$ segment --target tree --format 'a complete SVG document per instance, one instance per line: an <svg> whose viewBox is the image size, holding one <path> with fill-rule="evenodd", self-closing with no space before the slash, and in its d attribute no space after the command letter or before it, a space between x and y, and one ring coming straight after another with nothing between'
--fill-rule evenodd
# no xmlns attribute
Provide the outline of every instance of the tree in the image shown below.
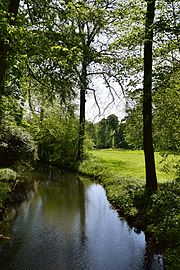
<svg viewBox="0 0 180 270"><path fill-rule="evenodd" d="M107 121L108 129L110 130L111 138L111 146L109 147L114 147L115 145L115 135L117 132L119 121L117 116L113 114L112 114L107 117Z"/></svg>
<svg viewBox="0 0 180 270"><path fill-rule="evenodd" d="M79 133L78 152L77 159L82 161L83 155L83 148L85 132L85 109L86 95L88 91L93 92L95 97L95 90L91 87L92 77L100 71L100 66L102 62L102 53L107 47L100 37L105 32L105 28L110 22L112 15L110 11L114 10L113 4L117 1L110 0L108 1L72 1L57 2L51 1L42 1L43 4L29 0L31 1L26 1L27 7L24 12L27 19L26 25L28 25L29 35L28 41L25 45L27 58L27 72L34 84L36 83L38 89L43 87L47 94L47 98L52 98L56 95L61 96L64 103L70 96L74 98L75 94L79 94L80 103L79 122Z"/></svg>
<svg viewBox="0 0 180 270"><path fill-rule="evenodd" d="M145 31L144 54L144 72L143 95L143 140L145 160L146 178L146 188L150 190L157 190L157 179L156 175L155 162L153 146L152 131L152 92L151 94L152 86L152 55L153 33L153 27L155 12L155 0L147 0L147 7L146 20Z"/></svg>
<svg viewBox="0 0 180 270"><path fill-rule="evenodd" d="M129 147L127 141L126 142L125 131L126 123L122 120L119 124L117 129L114 135L115 145L113 145L117 148L122 148L127 149Z"/></svg>
<svg viewBox="0 0 180 270"><path fill-rule="evenodd" d="M38 118L37 119L33 118L33 121L29 129L33 135L36 142L37 142L38 148L39 159L44 162L49 163L56 166L68 169L77 169L76 164L77 149L78 129L78 120L75 116L68 112L62 109L57 100L52 106L50 102L48 102L43 106L44 110L44 116L42 120ZM30 124L32 119L28 119L28 121Z"/></svg>
<svg viewBox="0 0 180 270"><path fill-rule="evenodd" d="M161 152L168 154L168 153L179 154L180 152L180 121L179 117L180 113L180 90L179 92L180 86L180 69L176 69L168 77L166 73L166 77L167 83L164 85L156 86L156 92L154 93L153 112L153 118L155 145L156 149Z"/></svg>
<svg viewBox="0 0 180 270"><path fill-rule="evenodd" d="M2 19L2 35L0 39L0 121L2 117L3 108L1 107L3 106L2 97L5 94L4 89L4 85L5 77L7 66L7 59L10 52L11 46L11 40L9 39L8 32L8 27L12 27L15 25L15 21L17 16L20 3L20 0L11 0L7 2L6 4L4 0L0 5L1 10L2 14L1 13ZM3 10L4 6L7 9Z"/></svg>
<svg viewBox="0 0 180 270"><path fill-rule="evenodd" d="M130 108L126 111L127 115L124 120L125 120L125 137L128 144L130 148L135 149L143 149L143 121L142 110L142 106L141 102L139 105L138 103L132 108Z"/></svg>
<svg viewBox="0 0 180 270"><path fill-rule="evenodd" d="M75 31L76 35L74 37L77 41L76 45L81 55L81 62L79 66L74 66L77 73L77 78L79 83L80 99L79 127L79 134L78 151L77 160L81 161L83 158L83 149L85 134L85 111L86 95L88 91L93 91L95 97L95 90L90 85L93 76L101 73L100 70L100 66L102 63L102 58L103 52L108 47L101 43L101 36L104 32L105 37L106 35L104 30L110 22L112 16L107 12L113 10L112 3L116 4L115 1L87 1L70 1L67 7L70 10L69 15L69 20L72 25L76 27Z"/></svg>
<svg viewBox="0 0 180 270"><path fill-rule="evenodd" d="M97 127L98 123L94 124L94 123L90 121L86 121L86 134L87 134L89 139L91 140L91 144L95 147L97 146Z"/></svg>
<svg viewBox="0 0 180 270"><path fill-rule="evenodd" d="M0 39L0 95L1 97L4 92L4 83L6 68L6 63L8 55L8 54L10 51L10 43L11 43L7 36L3 36L2 39L1 41ZM14 26L16 17L17 17L20 0L10 0L9 3L8 10L3 12L6 14L6 15L4 19L6 21L6 25L4 25L4 27L10 26Z"/></svg>
<svg viewBox="0 0 180 270"><path fill-rule="evenodd" d="M98 148L108 148L110 147L109 143L110 145L110 138L111 140L110 132L108 128L107 120L104 117L98 124L98 137L97 135L98 139Z"/></svg>

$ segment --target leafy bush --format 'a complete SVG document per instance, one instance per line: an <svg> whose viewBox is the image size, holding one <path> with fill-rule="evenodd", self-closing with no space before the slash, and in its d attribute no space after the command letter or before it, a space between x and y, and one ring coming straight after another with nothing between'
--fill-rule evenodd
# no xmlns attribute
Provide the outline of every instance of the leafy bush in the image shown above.
<svg viewBox="0 0 180 270"><path fill-rule="evenodd" d="M78 133L78 123L76 119L72 117L64 116L60 116L59 112L53 109L43 120L38 130L36 126L36 133L35 138L37 142L38 148L38 152L40 160L67 169L71 168L73 170L76 166L77 151Z"/></svg>
<svg viewBox="0 0 180 270"><path fill-rule="evenodd" d="M2 184L0 181L0 208L2 207L4 202L5 202L9 195L11 190L11 186L7 183L2 182Z"/></svg>
<svg viewBox="0 0 180 270"><path fill-rule="evenodd" d="M16 126L16 125L12 123L10 124L7 122L5 122L1 125L0 130L0 165L2 166L11 165L20 160L30 160L35 159L36 155L36 147L34 142L31 136L24 128Z"/></svg>
<svg viewBox="0 0 180 270"><path fill-rule="evenodd" d="M5 169L0 169L0 208L3 207L4 202L6 201L9 196L10 193L16 179L17 174L16 173L16 172L11 169L7 168L3 168Z"/></svg>
<svg viewBox="0 0 180 270"><path fill-rule="evenodd" d="M5 169L0 169L0 182L4 182L5 181L10 182L15 180L17 176L16 172L11 169L7 168L3 168Z"/></svg>
<svg viewBox="0 0 180 270"><path fill-rule="evenodd" d="M162 184L161 183L160 189L157 193L153 194L150 199L147 211L148 216L151 223L156 230L157 235L161 238L161 240L167 241L167 239L171 239L172 242L176 241L178 230L179 232L180 220L179 210L180 208L180 202L179 198L180 194L180 179L176 179L176 180Z"/></svg>

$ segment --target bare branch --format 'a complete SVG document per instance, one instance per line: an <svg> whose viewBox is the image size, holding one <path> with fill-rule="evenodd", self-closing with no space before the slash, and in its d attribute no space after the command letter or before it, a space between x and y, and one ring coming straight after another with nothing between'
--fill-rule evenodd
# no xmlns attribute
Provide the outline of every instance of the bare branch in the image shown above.
<svg viewBox="0 0 180 270"><path fill-rule="evenodd" d="M119 78L118 79L116 75L112 75L112 77L114 77L116 81L119 85L121 88L121 90L125 99L126 99L125 91L123 86Z"/></svg>
<svg viewBox="0 0 180 270"><path fill-rule="evenodd" d="M101 115L101 112L99 104L97 100L96 94L95 91L96 93L95 89L91 88L88 87L87 90L93 91L94 98L96 106L98 107L99 115Z"/></svg>

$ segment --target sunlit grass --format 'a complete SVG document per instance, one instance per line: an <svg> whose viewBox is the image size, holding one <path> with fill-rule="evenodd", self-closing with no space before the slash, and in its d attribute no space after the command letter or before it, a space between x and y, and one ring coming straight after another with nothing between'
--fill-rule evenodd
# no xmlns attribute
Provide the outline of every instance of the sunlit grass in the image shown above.
<svg viewBox="0 0 180 270"><path fill-rule="evenodd" d="M142 150L133 150L111 149L103 149L101 150L94 150L89 152L94 156L94 157L99 159L102 165L103 163L105 167L106 167L114 174L123 176L128 178L131 177L143 180L145 180L145 171L144 158L144 154ZM173 171L169 172L162 171L165 164L162 161L162 157L159 153L155 153L156 166L156 170L158 181L161 182L169 180L171 180L175 177L175 173ZM171 157L168 157L169 161L170 161Z"/></svg>

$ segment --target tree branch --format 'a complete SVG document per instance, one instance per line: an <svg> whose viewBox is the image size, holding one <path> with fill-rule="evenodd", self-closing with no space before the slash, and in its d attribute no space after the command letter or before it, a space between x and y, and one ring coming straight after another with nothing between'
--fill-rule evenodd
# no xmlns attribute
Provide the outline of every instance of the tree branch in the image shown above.
<svg viewBox="0 0 180 270"><path fill-rule="evenodd" d="M93 91L94 98L96 106L98 107L99 115L101 115L101 112L99 104L97 100L96 93L95 94L95 89L91 88L88 87L87 90Z"/></svg>

